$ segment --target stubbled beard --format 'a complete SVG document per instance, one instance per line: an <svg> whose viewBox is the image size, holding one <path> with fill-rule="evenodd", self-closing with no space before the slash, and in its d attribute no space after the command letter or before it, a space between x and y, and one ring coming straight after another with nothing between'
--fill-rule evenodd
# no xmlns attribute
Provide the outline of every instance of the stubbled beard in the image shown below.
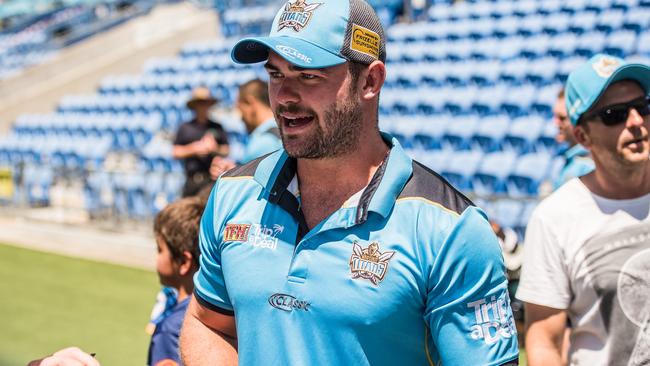
<svg viewBox="0 0 650 366"><path fill-rule="evenodd" d="M293 158L316 159L331 158L341 156L351 152L358 146L362 127L361 118L362 114L359 103L355 102L355 95L350 95L349 98L337 101L329 106L324 113L324 121L327 131L318 122L313 111L304 110L294 105L276 109L276 116L285 111L293 113L306 112L314 116L312 132L305 136L288 136L284 135L282 126L279 128L284 147L288 155ZM298 144L296 140L301 140Z"/></svg>

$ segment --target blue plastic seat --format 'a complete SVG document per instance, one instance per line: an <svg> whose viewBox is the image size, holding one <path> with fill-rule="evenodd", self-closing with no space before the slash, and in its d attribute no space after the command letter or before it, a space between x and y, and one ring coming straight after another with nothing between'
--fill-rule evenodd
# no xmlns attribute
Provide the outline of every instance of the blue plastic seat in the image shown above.
<svg viewBox="0 0 650 366"><path fill-rule="evenodd" d="M481 118L475 132L472 137L473 150L476 147L487 153L499 150L502 148L502 141L509 129L510 123L508 116L502 114L498 115L494 115Z"/></svg>
<svg viewBox="0 0 650 366"><path fill-rule="evenodd" d="M627 29L632 30L642 35L647 34L647 32L644 33L643 30L647 30L650 26L650 8L635 7L634 9L628 11L624 20L623 24L623 28Z"/></svg>
<svg viewBox="0 0 650 366"><path fill-rule="evenodd" d="M509 93L506 94L502 104L502 109L512 116L516 116L528 113L530 110L535 98L537 91L536 87L530 84L517 87L512 87Z"/></svg>
<svg viewBox="0 0 650 366"><path fill-rule="evenodd" d="M531 153L519 157L512 172L506 180L507 184L508 194L512 197L537 197L539 186L547 175L550 165L551 157L544 153Z"/></svg>
<svg viewBox="0 0 650 366"><path fill-rule="evenodd" d="M560 33L554 36L551 40L549 44L548 50L548 54L555 57L565 57L572 56L575 52L578 42L578 37L573 33L566 32L564 33Z"/></svg>
<svg viewBox="0 0 650 366"><path fill-rule="evenodd" d="M581 34L591 32L595 28L597 21L597 15L592 12L578 12L573 15L572 20L569 26L569 30L574 33Z"/></svg>
<svg viewBox="0 0 650 366"><path fill-rule="evenodd" d="M590 57L597 53L602 52L605 46L606 39L606 35L604 33L596 32L592 32L583 34L579 37L577 46L576 47L576 54L581 56Z"/></svg>
<svg viewBox="0 0 650 366"><path fill-rule="evenodd" d="M610 32L614 30L621 29L624 23L626 16L625 10L619 9L610 9L607 11L601 12L598 17L595 28L596 29L602 32Z"/></svg>
<svg viewBox="0 0 650 366"><path fill-rule="evenodd" d="M493 213L490 218L498 223L500 226L514 229L519 225L524 207L524 202L519 200L507 199L499 199L492 203L492 209Z"/></svg>
<svg viewBox="0 0 650 366"><path fill-rule="evenodd" d="M544 120L537 116L530 115L521 117L513 121L507 134L504 140L504 148L522 154L534 151L535 143L539 137L544 127Z"/></svg>
<svg viewBox="0 0 650 366"><path fill-rule="evenodd" d="M564 13L556 13L551 16L546 16L543 24L542 29L545 33L553 35L559 35L563 34L568 31L571 20L571 15Z"/></svg>
<svg viewBox="0 0 650 366"><path fill-rule="evenodd" d="M619 30L611 33L608 37L604 48L604 52L608 54L613 55L620 57L625 57L633 53L636 47L637 41L637 33L633 31L629 30Z"/></svg>
<svg viewBox="0 0 650 366"><path fill-rule="evenodd" d="M473 185L474 193L481 196L485 196L505 194L507 190L506 179L511 172L517 159L515 152L502 151L504 152L493 152L485 155L473 178Z"/></svg>
<svg viewBox="0 0 650 366"><path fill-rule="evenodd" d="M468 151L455 151L449 158L449 162L441 172L442 176L458 189L467 192L472 190L472 179L477 170L482 158L482 153L479 151L466 150Z"/></svg>
<svg viewBox="0 0 650 366"><path fill-rule="evenodd" d="M464 150L471 148L471 138L474 134L480 121L473 115L459 115L451 117L451 118L443 136L442 142L444 147L451 149Z"/></svg>
<svg viewBox="0 0 650 366"><path fill-rule="evenodd" d="M528 41L522 46L520 54L522 56L531 59L533 59L544 56L548 53L551 41L550 36L544 33L538 33L529 37L528 36Z"/></svg>

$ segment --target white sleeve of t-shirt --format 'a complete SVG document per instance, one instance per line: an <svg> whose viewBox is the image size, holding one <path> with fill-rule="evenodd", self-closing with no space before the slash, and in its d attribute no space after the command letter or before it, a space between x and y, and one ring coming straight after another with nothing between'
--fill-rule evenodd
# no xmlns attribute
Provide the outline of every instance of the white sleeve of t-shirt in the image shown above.
<svg viewBox="0 0 650 366"><path fill-rule="evenodd" d="M521 275L516 297L525 302L546 306L558 309L567 309L570 303L571 295L569 279L567 271L564 252L553 230L556 226L549 224L542 211L536 210L530 219L526 231L524 245L524 256Z"/></svg>

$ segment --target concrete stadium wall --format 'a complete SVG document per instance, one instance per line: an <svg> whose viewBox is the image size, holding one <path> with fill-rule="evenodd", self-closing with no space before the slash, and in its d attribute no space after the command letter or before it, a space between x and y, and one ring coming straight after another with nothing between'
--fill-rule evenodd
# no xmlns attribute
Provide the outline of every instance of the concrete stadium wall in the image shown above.
<svg viewBox="0 0 650 366"><path fill-rule="evenodd" d="M157 6L148 15L135 19L107 32L95 36L81 43L62 50L54 59L44 64L32 67L16 77L0 82L0 133L6 133L17 116L26 113L44 113L53 112L62 96L69 94L89 94L95 91L103 77L112 74L135 74L140 73L145 60L152 57L168 57L176 55L186 42L194 40L216 39L220 31L216 11L198 8L187 2L175 4Z"/></svg>

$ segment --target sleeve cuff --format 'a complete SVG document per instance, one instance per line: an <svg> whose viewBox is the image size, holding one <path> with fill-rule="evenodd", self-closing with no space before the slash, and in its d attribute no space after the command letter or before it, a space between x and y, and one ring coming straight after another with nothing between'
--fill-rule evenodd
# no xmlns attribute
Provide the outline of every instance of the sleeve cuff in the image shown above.
<svg viewBox="0 0 650 366"><path fill-rule="evenodd" d="M230 316L234 316L234 311L220 307L210 302L205 299L195 290L194 295L199 304L211 310L224 315Z"/></svg>

